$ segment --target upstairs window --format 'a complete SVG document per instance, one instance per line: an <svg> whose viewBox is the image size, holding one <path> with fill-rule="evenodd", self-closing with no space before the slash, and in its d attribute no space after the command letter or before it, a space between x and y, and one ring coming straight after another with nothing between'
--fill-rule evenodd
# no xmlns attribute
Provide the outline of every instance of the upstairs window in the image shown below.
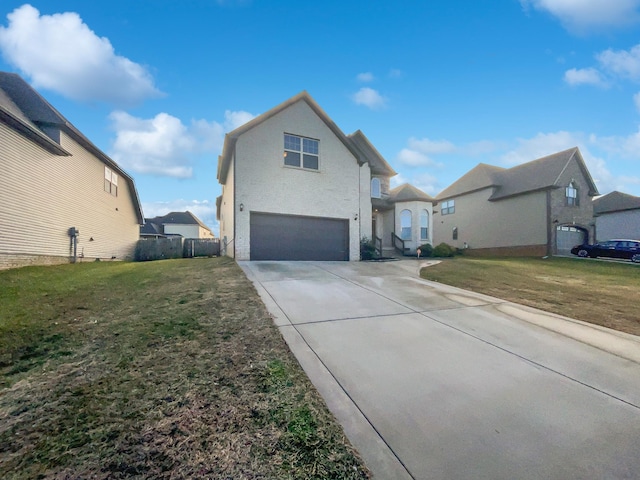
<svg viewBox="0 0 640 480"><path fill-rule="evenodd" d="M319 170L319 141L312 139L297 136L288 134L284 134L284 165L287 166L315 170Z"/></svg>
<svg viewBox="0 0 640 480"><path fill-rule="evenodd" d="M373 178L371 181L371 197L374 198L380 198L381 196L381 188L380 179L378 178Z"/></svg>
<svg viewBox="0 0 640 480"><path fill-rule="evenodd" d="M401 231L400 238L403 240L411 240L412 222L412 215L410 210L405 209L401 211L400 216L400 221Z"/></svg>
<svg viewBox="0 0 640 480"><path fill-rule="evenodd" d="M428 236L429 214L427 210L422 210L420 216L420 236L421 240L426 240L429 238Z"/></svg>
<svg viewBox="0 0 640 480"><path fill-rule="evenodd" d="M109 168L105 166L104 183L104 190L114 196L117 196L118 190L118 175Z"/></svg>
<svg viewBox="0 0 640 480"><path fill-rule="evenodd" d="M565 189L566 200L568 206L578 206L579 202L578 191L573 181Z"/></svg>
<svg viewBox="0 0 640 480"><path fill-rule="evenodd" d="M446 215L455 213L455 202L454 199L442 202L441 207L441 213L442 215Z"/></svg>

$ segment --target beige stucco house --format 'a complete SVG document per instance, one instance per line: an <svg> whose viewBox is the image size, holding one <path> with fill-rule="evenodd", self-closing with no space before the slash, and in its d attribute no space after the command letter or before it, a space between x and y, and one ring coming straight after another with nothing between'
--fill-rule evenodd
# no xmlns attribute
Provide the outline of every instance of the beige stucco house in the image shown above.
<svg viewBox="0 0 640 480"><path fill-rule="evenodd" d="M607 194L593 200L593 206L595 218L596 230L596 241L605 241L611 239L640 239L640 197L635 196L616 191Z"/></svg>
<svg viewBox="0 0 640 480"><path fill-rule="evenodd" d="M468 248L468 254L489 255L545 255L568 254L572 246L594 239L594 227L592 197L599 194L578 148L573 148L507 169L481 163L447 188L437 196L438 207L434 213L434 240L436 244L444 242L461 249Z"/></svg>
<svg viewBox="0 0 640 480"><path fill-rule="evenodd" d="M0 268L9 268L21 265L59 263L87 259L127 259L133 256L143 216L133 179L112 160L94 145L17 74L0 72Z"/></svg>
<svg viewBox="0 0 640 480"><path fill-rule="evenodd" d="M218 160L218 180L222 186L222 194L217 200L222 251L238 260L360 260L360 240L378 237L378 248L393 248L391 241L397 222L391 208L389 184L394 171L360 131L346 136L306 91L295 96L226 135L222 153ZM420 239L407 237L407 248L418 243ZM432 211L431 203L425 201L425 210ZM410 231L419 235L421 230L412 226Z"/></svg>

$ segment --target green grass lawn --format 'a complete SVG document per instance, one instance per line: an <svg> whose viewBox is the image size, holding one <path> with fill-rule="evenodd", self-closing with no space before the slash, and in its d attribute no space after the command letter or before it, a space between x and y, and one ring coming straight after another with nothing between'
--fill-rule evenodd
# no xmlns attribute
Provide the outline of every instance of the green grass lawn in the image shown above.
<svg viewBox="0 0 640 480"><path fill-rule="evenodd" d="M426 279L440 282L529 306L640 336L640 311L638 307L638 294L640 290L640 268L633 264L558 257L543 258L484 258L463 256L445 260L439 264L422 269L421 276Z"/></svg>
<svg viewBox="0 0 640 480"><path fill-rule="evenodd" d="M353 479L369 478L369 474L275 328L253 286L233 261L224 258L157 261L145 263L102 262L46 267L30 267L0 272L0 479L80 478Z"/></svg>

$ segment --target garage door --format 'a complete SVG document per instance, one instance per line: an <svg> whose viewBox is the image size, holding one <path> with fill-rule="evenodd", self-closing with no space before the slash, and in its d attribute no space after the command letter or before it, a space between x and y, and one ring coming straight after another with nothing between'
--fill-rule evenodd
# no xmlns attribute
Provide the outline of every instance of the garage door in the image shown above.
<svg viewBox="0 0 640 480"><path fill-rule="evenodd" d="M585 230L572 226L558 226L556 232L556 237L557 255L570 255L570 251L573 246L585 243L587 236Z"/></svg>
<svg viewBox="0 0 640 480"><path fill-rule="evenodd" d="M250 260L303 260L344 261L349 260L349 222L345 219L271 214L251 212L250 217Z"/></svg>

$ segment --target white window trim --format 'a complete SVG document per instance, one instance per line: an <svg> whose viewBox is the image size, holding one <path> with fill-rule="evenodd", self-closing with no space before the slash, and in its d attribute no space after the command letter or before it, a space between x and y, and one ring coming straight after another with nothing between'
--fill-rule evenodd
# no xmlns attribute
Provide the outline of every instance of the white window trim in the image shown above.
<svg viewBox="0 0 640 480"><path fill-rule="evenodd" d="M300 150L296 150L289 148L283 148L283 157L286 157L287 152L295 153L299 154L300 158L300 166L292 165L287 165L283 158L283 166L286 168L290 168L308 171L313 172L319 172L321 159L320 158L320 140L289 133L285 132L283 135L283 143L286 136L294 137L300 139ZM317 143L318 149L318 153L316 154L314 153L304 152L304 140L309 140ZM304 155L313 156L317 158L318 168L314 168L304 167Z"/></svg>
<svg viewBox="0 0 640 480"><path fill-rule="evenodd" d="M374 198L381 198L381 183L379 178L378 178L373 177L371 181L371 197ZM376 189L374 189L374 185L378 185Z"/></svg>

